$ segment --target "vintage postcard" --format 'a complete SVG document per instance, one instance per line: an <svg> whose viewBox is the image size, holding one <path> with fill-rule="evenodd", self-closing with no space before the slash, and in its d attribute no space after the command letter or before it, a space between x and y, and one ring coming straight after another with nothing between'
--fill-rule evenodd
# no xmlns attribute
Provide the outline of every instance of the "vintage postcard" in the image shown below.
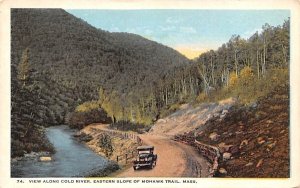
<svg viewBox="0 0 300 188"><path fill-rule="evenodd" d="M299 175L299 130L297 120L299 100L299 82L297 78L299 55L299 1L237 1L171 0L155 1L145 0L129 1L125 0L85 1L4 1L0 3L1 29L1 133L0 187L83 187L119 187L123 186L136 187L201 187L295 187L300 186Z"/></svg>

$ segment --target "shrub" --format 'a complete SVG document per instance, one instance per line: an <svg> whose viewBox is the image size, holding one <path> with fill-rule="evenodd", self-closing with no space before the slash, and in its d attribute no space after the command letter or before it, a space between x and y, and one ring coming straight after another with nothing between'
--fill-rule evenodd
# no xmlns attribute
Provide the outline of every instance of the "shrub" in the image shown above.
<svg viewBox="0 0 300 188"><path fill-rule="evenodd" d="M75 111L78 112L87 112L100 108L100 106L98 102L96 101L90 101L86 102L76 107Z"/></svg>
<svg viewBox="0 0 300 188"><path fill-rule="evenodd" d="M142 132L147 130L148 126L144 125L146 124L135 123L128 121L117 121L119 122L111 123L110 126L113 130L114 129L125 131L132 131L141 133Z"/></svg>
<svg viewBox="0 0 300 188"><path fill-rule="evenodd" d="M240 102L244 104L248 104L254 102L260 97L265 95L271 91L276 87L282 84L287 84L289 81L289 73L287 68L281 68L271 69L267 72L265 76L261 78L257 78L253 73L252 69L250 67L246 67L241 70L239 77L236 77L235 74L231 74L232 81L229 87L224 87L221 89L212 92L208 95L203 94L205 93L200 93L196 101L200 103L205 102L214 102L230 97L234 97L238 98Z"/></svg>
<svg viewBox="0 0 300 188"><path fill-rule="evenodd" d="M110 157L112 155L113 151L114 151L111 137L107 134L106 133L102 133L99 138L98 145L104 153L106 157Z"/></svg>
<svg viewBox="0 0 300 188"><path fill-rule="evenodd" d="M99 108L98 109L94 109L90 111L82 112L74 112L68 115L67 122L71 128L74 128L81 129L85 126L92 123L111 123L111 120L107 115L103 109Z"/></svg>

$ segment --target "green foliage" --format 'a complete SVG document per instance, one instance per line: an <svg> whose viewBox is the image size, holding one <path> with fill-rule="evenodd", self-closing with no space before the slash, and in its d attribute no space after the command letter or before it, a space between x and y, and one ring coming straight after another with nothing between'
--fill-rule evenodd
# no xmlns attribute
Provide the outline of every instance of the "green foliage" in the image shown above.
<svg viewBox="0 0 300 188"><path fill-rule="evenodd" d="M238 77L235 72L231 72L229 78L229 86L231 87L235 87L238 81Z"/></svg>
<svg viewBox="0 0 300 188"><path fill-rule="evenodd" d="M98 109L94 109L87 111L81 112L77 112L69 113L67 116L67 121L66 123L72 128L81 129L85 126L94 123L111 123L111 119L107 117L107 115L105 111L103 109L99 108Z"/></svg>
<svg viewBox="0 0 300 188"><path fill-rule="evenodd" d="M222 45L218 50L205 53L200 55L198 59L195 60L198 65L199 74L201 74L202 82L202 92L197 96L197 102L216 101L233 96L239 99L243 103L249 103L255 101L259 97L264 95L271 91L275 87L281 84L286 84L289 80L288 76L289 52L289 24L290 20L286 20L282 26L271 27L269 24L264 24L262 33L255 32L250 38L246 40L234 35L227 43ZM212 90L208 90L208 88L215 88Z"/></svg>
<svg viewBox="0 0 300 188"><path fill-rule="evenodd" d="M214 92L209 96L203 97L201 93L196 100L199 102L213 102L221 100L227 98L232 97L236 97L241 103L245 104L249 104L256 101L258 98L266 95L277 87L281 85L285 85L289 83L289 72L287 68L277 68L269 70L266 74L266 77L262 78L257 78L252 74L252 70L248 67L241 71L240 77L237 82L235 86L225 87L220 90Z"/></svg>
<svg viewBox="0 0 300 188"><path fill-rule="evenodd" d="M18 66L18 76L17 74L18 79L22 82L23 87L25 87L27 82L29 78L30 69L29 58L29 50L27 47L23 52L21 59L21 61Z"/></svg>
<svg viewBox="0 0 300 188"><path fill-rule="evenodd" d="M46 137L44 128L41 125L42 119L39 113L42 107L38 93L34 90L29 89L30 85L26 84L26 87L23 87L23 83L19 82L16 76L18 72L16 67L12 65L12 77L11 98L12 102L11 107L11 157L15 157L24 155L25 153L29 153L33 151L37 152L40 151L45 151L54 152L54 149ZM33 105L36 105L37 108L33 111L31 110Z"/></svg>
<svg viewBox="0 0 300 188"><path fill-rule="evenodd" d="M32 124L36 119L36 124L46 126L61 124L65 121L72 127L80 128L90 123L99 122L109 122L108 115L113 122L131 122L135 124L151 125L159 116L163 116L179 108L176 103L192 101L197 95L199 101L208 100L234 95L249 101L262 94L265 88L274 87L271 85L283 81L282 75L275 74L276 69L286 69L289 62L289 19L281 26L273 27L265 25L261 34L256 33L246 40L238 36L234 36L217 50L212 50L202 55L192 63L173 49L167 47L133 34L121 33L109 33L93 27L60 9L11 9L11 48L12 66L18 67L18 72L12 73L12 77L25 85L31 85L30 90L22 93L25 97L21 101L12 96L12 105L16 111L16 106L22 106L31 111L34 117L27 121ZM32 117L31 113L26 112L20 118ZM13 115L12 121L17 121L18 117ZM34 92L34 99L29 99L29 96ZM12 88L16 87L14 82L12 82ZM18 96L16 91L11 94ZM30 49L30 64L29 61L29 47ZM270 78L276 81L269 82ZM34 84L30 84L30 79ZM32 72L33 68L36 72Z"/></svg>
<svg viewBox="0 0 300 188"><path fill-rule="evenodd" d="M273 27L267 24L263 25L261 34L257 32L246 40L237 35L233 35L229 41L216 50L201 54L195 61L198 65L199 74L201 74L201 79L204 84L202 84L202 90L209 94L207 91L209 87L220 89L227 86L234 87L242 76L240 71L248 71L244 68L246 67L250 70L252 75L258 78L267 77L267 70L278 68L284 68L288 67L289 61L289 41L290 43L289 34L290 28L289 24L290 20L288 19L280 26Z"/></svg>
<svg viewBox="0 0 300 188"><path fill-rule="evenodd" d="M136 132L141 133L148 130L149 128L149 126L143 124L133 123L129 121L117 121L119 122L112 123L110 124L110 128L124 131L132 131Z"/></svg>
<svg viewBox="0 0 300 188"><path fill-rule="evenodd" d="M100 108L100 106L98 102L96 101L88 101L90 102L86 102L76 107L75 111L78 112L88 112L93 110L96 109Z"/></svg>
<svg viewBox="0 0 300 188"><path fill-rule="evenodd" d="M113 151L114 151L111 137L107 134L106 133L102 133L100 136L98 143L98 145L104 153L106 157L110 157L113 153Z"/></svg>
<svg viewBox="0 0 300 188"><path fill-rule="evenodd" d="M168 107L166 107L161 110L160 117L161 118L165 117L173 113L180 108L180 104L178 103L176 103L171 105Z"/></svg>
<svg viewBox="0 0 300 188"><path fill-rule="evenodd" d="M11 22L12 28L11 39L12 47L11 54L12 64L16 64L23 58L20 52L26 48L30 48L30 66L36 70L35 81L40 80L37 85L39 94L43 100L42 108L39 113L43 118L45 126L63 123L66 115L74 110L76 106L88 101L98 100L100 106L105 109L113 121L128 120L135 122L150 124L154 121L164 106L169 105L187 97L189 93L197 94L199 81L192 65L183 55L172 49L134 34L122 33L109 33L93 27L79 19L60 9L11 9ZM81 105L78 109L87 107Z"/></svg>

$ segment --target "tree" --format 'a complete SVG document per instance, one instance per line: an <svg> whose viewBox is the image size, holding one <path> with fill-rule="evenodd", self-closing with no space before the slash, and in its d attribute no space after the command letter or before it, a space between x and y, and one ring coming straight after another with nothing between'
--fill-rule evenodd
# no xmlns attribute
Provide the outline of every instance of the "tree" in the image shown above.
<svg viewBox="0 0 300 188"><path fill-rule="evenodd" d="M100 87L99 91L99 95L98 102L100 106L101 106L106 98L105 93L103 87Z"/></svg>
<svg viewBox="0 0 300 188"><path fill-rule="evenodd" d="M114 149L113 150L113 145L111 137L107 134L106 133L102 133L100 136L98 143L99 147L101 148L104 153L106 157L110 157L113 153Z"/></svg>
<svg viewBox="0 0 300 188"><path fill-rule="evenodd" d="M23 52L21 59L21 61L18 66L18 73L17 78L21 81L23 89L25 87L29 79L30 73L29 55L29 50L27 47Z"/></svg>

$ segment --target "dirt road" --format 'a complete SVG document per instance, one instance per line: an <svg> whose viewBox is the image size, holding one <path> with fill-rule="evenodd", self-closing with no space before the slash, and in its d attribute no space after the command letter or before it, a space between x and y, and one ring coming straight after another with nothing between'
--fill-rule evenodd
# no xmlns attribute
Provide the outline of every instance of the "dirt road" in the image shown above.
<svg viewBox="0 0 300 188"><path fill-rule="evenodd" d="M209 174L209 163L195 151L192 147L173 141L166 137L162 136L148 134L139 135L145 145L152 145L155 147L155 151L158 155L158 159L156 167L153 169L139 169L135 171L131 168L128 169L117 175L119 177L207 177Z"/></svg>
<svg viewBox="0 0 300 188"><path fill-rule="evenodd" d="M134 171L132 167L129 168L112 176L123 177L208 177L209 173L209 167L210 165L205 158L202 157L193 147L180 143L176 142L172 140L168 137L162 134L155 133L149 133L145 134L138 134L144 145L153 145L155 148L155 152L158 156L157 164L155 168L151 169L139 169ZM111 131L107 124L93 124L85 127L84 132L88 134L92 134L95 130L95 129L99 129L103 131Z"/></svg>

